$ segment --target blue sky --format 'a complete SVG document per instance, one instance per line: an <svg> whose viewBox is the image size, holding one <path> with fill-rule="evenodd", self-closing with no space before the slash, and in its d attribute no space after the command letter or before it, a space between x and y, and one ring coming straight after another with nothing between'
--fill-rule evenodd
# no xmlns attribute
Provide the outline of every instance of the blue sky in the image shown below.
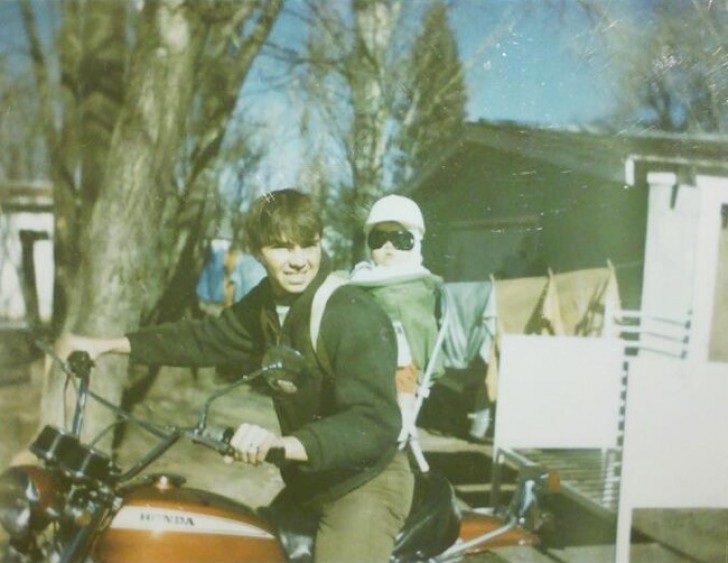
<svg viewBox="0 0 728 563"><path fill-rule="evenodd" d="M618 72L604 59L603 52L582 12L574 0L564 0L566 10L561 13L553 7L547 7L546 3L527 0L460 0L452 3L450 23L457 36L462 60L466 66L469 95L468 114L471 119L509 120L546 125L582 124L607 115L615 104L610 90ZM625 17L635 17L634 8L644 2L625 0L601 0L601 5L617 11ZM590 57L582 55L584 48L590 48ZM498 26L507 26L506 31L497 32Z"/></svg>
<svg viewBox="0 0 728 563"><path fill-rule="evenodd" d="M465 68L469 99L468 114L470 119L510 120L545 125L567 125L587 122L605 115L612 109L614 100L609 91L617 70L601 59L602 50L576 0L551 1L539 0L445 0L448 7L449 21L458 42L461 59ZM274 41L284 45L298 44L304 29L299 20L290 17L291 11L301 11L302 0L288 0L287 12L277 23L273 33ZM634 19L650 0L593 0L598 5L618 14L624 19ZM409 33L418 32L421 15L434 0L403 0L402 22ZM591 54L588 59L576 51L591 46ZM347 7L352 0L327 0Z"/></svg>
<svg viewBox="0 0 728 563"><path fill-rule="evenodd" d="M557 2L548 3L543 0L449 0L449 18L459 44L461 57L465 65L469 97L468 114L471 119L502 119L551 125L581 123L603 116L612 108L613 100L608 90L615 77L615 71L610 65L599 61L599 49L590 61L580 57L573 50L576 41L588 41L588 29L575 0L563 0L561 17L556 8ZM16 48L24 42L17 4L9 0L0 0L0 49ZM594 0L598 4L633 20L653 0ZM292 26L278 23L279 41L301 29L299 21ZM425 9L432 0L404 0L406 8ZM299 0L288 0L292 10L296 9ZM327 0L349 4L349 0ZM510 29L502 30L506 23Z"/></svg>

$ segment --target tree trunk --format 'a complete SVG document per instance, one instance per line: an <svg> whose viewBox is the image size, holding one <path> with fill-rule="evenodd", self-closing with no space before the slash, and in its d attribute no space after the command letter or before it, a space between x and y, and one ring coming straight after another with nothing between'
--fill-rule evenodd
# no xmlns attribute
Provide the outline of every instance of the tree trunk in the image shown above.
<svg viewBox="0 0 728 563"><path fill-rule="evenodd" d="M353 221L352 242L353 263L359 260L364 256L364 239L360 228L372 203L382 193L383 179L383 162L386 149L386 137L385 126L388 113L383 85L385 56L398 15L400 5L399 1L388 2L381 0L353 0L356 25L355 48L351 58L347 76L351 88L354 113L352 148L354 194L353 203L355 216Z"/></svg>
<svg viewBox="0 0 728 563"><path fill-rule="evenodd" d="M21 9L39 95L40 115L49 158L50 175L54 189L54 249L56 272L53 320L57 330L64 320L67 310L67 293L80 261L79 237L89 217L83 210L90 210L102 183L103 167L107 156L111 134L123 96L123 82L126 53L126 5L122 2L99 3L82 0L68 0L62 4L63 24L57 40L61 78L59 100L55 98L33 13L30 0L22 0ZM62 109L60 115L56 116L58 100Z"/></svg>
<svg viewBox="0 0 728 563"><path fill-rule="evenodd" d="M205 37L205 29L198 18L190 17L185 3L180 0L161 0L146 3L140 16L136 47L131 64L127 97L116 125L104 173L104 183L92 212L84 242L83 259L69 294L69 308L64 330L87 335L120 335L139 326L141 315L152 307L163 291L164 249L160 236L161 222L169 206L178 206L176 188L172 183L175 161L191 102L197 59ZM100 359L94 374L92 388L110 401L119 404L124 383L124 362L121 358ZM63 418L61 396L62 376L54 372L43 395L42 423L59 423ZM89 413L87 420L93 421L91 432L99 430L114 417L101 409Z"/></svg>

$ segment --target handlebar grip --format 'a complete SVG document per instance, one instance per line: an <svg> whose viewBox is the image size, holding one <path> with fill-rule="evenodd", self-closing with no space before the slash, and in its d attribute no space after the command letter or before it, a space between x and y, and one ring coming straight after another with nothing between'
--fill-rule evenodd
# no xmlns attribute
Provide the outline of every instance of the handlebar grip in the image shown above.
<svg viewBox="0 0 728 563"><path fill-rule="evenodd" d="M222 455L234 455L235 449L229 444L236 430L231 427L220 427L212 425L208 425L200 434L196 434L192 439L198 443L203 444L216 450ZM265 461L281 468L286 462L286 455L285 448L281 447L274 447L269 449L266 455Z"/></svg>
<svg viewBox="0 0 728 563"><path fill-rule="evenodd" d="M285 448L281 447L274 447L269 449L266 455L265 460L267 462L275 465L278 467L282 467L286 462L286 455Z"/></svg>

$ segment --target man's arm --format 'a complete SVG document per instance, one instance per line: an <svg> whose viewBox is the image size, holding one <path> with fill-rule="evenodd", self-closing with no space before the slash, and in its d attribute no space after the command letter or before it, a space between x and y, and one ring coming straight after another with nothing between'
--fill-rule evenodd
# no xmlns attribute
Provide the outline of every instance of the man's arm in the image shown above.
<svg viewBox="0 0 728 563"><path fill-rule="evenodd" d="M59 338L55 344L55 351L59 357L65 359L72 351L84 351L88 353L92 360L96 360L99 356L109 353L129 354L131 349L129 340L125 337L107 337L97 338L87 337L70 333L66 333Z"/></svg>
<svg viewBox="0 0 728 563"><path fill-rule="evenodd" d="M192 367L203 367L248 361L255 352L255 342L261 340L259 329L259 289L257 298L252 292L242 300L226 310L218 317L209 317L201 321L182 321L147 327L120 337L89 337L70 334L60 338L55 348L63 358L73 350L86 350L93 359L107 353L117 353L130 354L133 361L151 365L168 365Z"/></svg>

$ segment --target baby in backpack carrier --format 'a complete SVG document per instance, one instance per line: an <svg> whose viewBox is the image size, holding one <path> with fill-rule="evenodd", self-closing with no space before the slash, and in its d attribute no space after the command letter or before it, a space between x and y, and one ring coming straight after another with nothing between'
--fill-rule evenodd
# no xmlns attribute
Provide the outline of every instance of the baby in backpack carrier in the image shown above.
<svg viewBox="0 0 728 563"><path fill-rule="evenodd" d="M397 195L388 195L375 202L370 211L364 227L368 249L371 259L357 264L351 273L350 283L364 287L370 292L390 317L397 337L398 353L398 366L396 376L397 397L402 414L403 426L400 440L405 441L414 428L416 395L419 380L435 352L434 378L444 373L441 355L434 350L438 330L436 312L438 288L442 280L422 265L421 245L425 230L423 216L417 204L409 198Z"/></svg>

